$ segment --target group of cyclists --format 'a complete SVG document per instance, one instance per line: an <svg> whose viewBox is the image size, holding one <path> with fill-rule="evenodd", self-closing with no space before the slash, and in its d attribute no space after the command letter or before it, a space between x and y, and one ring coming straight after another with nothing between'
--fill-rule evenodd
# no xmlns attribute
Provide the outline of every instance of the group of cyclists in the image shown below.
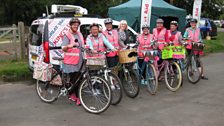
<svg viewBox="0 0 224 126"><path fill-rule="evenodd" d="M82 34L78 30L79 26L81 23L78 18L72 18L69 23L70 27L69 31L65 34L63 38L62 49L64 51L64 55L63 72L69 74L70 78L70 81L75 81L75 76L79 75L84 56L80 48L74 48L74 46L81 46L90 49L92 53L97 53L94 55L89 55L89 57L106 58L108 63L108 67L114 67L119 63L118 53L119 49L127 48L129 43L129 35L127 30L128 26L127 21L123 20L120 23L118 29L113 29L113 20L110 18L108 18L104 21L106 29L105 31L100 31L100 27L97 23L93 23L90 27L90 34L87 38L85 43ZM158 45L158 51L162 50L169 42L173 42L174 46L178 46L183 45L183 38L190 40L193 42L203 42L200 34L200 30L197 26L197 19L190 19L190 26L192 27L187 28L183 36L180 31L178 31L178 21L171 21L170 26L170 30L167 30L163 25L165 20L161 19L157 19L156 24L156 28L154 28L151 36L150 31L150 27L147 23L142 26L142 34L138 34L136 42L140 45L138 45L138 63L141 65L143 61L142 56L143 58L143 53L141 53L141 50L152 49L151 45L145 48L142 47L149 45L153 41L159 43L163 43ZM77 94L77 86L72 93L71 91L70 98L71 100L76 101L77 105L80 105L80 101ZM192 45L188 44L186 47L187 53L190 54L192 50ZM108 49L112 50L105 55L101 54L97 54L98 51L104 51ZM201 79L207 79L202 72ZM157 64L161 63L160 59Z"/></svg>
<svg viewBox="0 0 224 126"><path fill-rule="evenodd" d="M157 19L156 24L152 34L150 34L150 27L147 23L142 25L142 33L137 35L136 42L131 44L131 38L129 34L127 21L121 20L118 29L113 29L113 20L110 18L105 19L104 22L106 30L102 31L99 24L95 23L90 25L90 33L85 40L83 36L78 30L81 23L78 18L72 18L69 23L70 29L65 32L60 49L65 53L63 58L53 57L53 59L59 61L60 65L53 65L52 72L52 77L50 81L45 81L37 80L37 92L39 96L44 102L51 103L61 96L68 96L70 100L76 102L76 105L82 105L88 112L95 113L100 113L106 110L110 104L115 105L121 101L122 93L122 89L124 89L126 95L132 98L136 97L139 92L139 84L147 85L148 91L152 94L156 93L159 81L164 80L169 90L173 91L177 91L183 82L182 73L186 68L189 82L193 84L197 83L201 79L209 79L204 76L203 66L200 60L199 55L203 53L200 44L204 46L201 39L200 30L197 26L197 19L191 19L190 22L191 27L187 28L183 36L179 30L178 32L178 21L171 21L169 31L164 26L164 19ZM172 57L164 58L165 51L177 52L183 50L184 50L184 54L179 55L183 57L176 58L178 54L172 54ZM185 48L188 56L188 58L185 58ZM199 73L195 80L193 75ZM53 85L57 80L59 84ZM98 67L100 63L100 70ZM57 46L55 49L59 49ZM94 69L90 68L94 66Z"/></svg>

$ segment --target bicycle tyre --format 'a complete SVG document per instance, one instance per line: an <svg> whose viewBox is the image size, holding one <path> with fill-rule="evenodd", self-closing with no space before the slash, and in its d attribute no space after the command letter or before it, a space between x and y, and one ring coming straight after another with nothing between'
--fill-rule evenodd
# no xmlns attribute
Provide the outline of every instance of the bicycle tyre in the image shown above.
<svg viewBox="0 0 224 126"><path fill-rule="evenodd" d="M148 65L148 69L145 71L147 76L145 76L150 78L146 78L147 80L147 88L148 92L152 95L155 95L158 89L158 82L157 73L155 69L154 65L153 65L149 63ZM149 72L151 72L151 75L149 75ZM150 80L153 79L153 81Z"/></svg>
<svg viewBox="0 0 224 126"><path fill-rule="evenodd" d="M103 77L99 76L91 76L90 79L92 87L88 87L90 86L87 81L89 80L86 78L82 81L79 87L79 95L80 101L83 107L87 112L95 114L99 114L107 110L109 107L111 103L112 94L111 93L110 85ZM102 99L98 99L96 98L101 98L106 99L106 103L102 106L98 106L96 105L96 101L98 102L102 102ZM100 87L99 83L103 83L103 85L104 86ZM107 96L99 96L104 94L106 93L104 92L109 93L105 95ZM86 99L86 97L88 97L88 94L91 98L90 99ZM88 91L84 91L85 88L89 88ZM104 91L98 91L96 90L100 90L100 88ZM98 84L99 85L95 85L96 81ZM94 107L93 103L94 101L95 105ZM94 88L94 85L96 86ZM87 96L85 96L86 94ZM97 80L94 80L95 79ZM91 95L93 96L90 96ZM98 108L99 107L101 108Z"/></svg>
<svg viewBox="0 0 224 126"><path fill-rule="evenodd" d="M198 78L197 76L195 80L194 81L191 77L191 73L192 74L190 70L193 69L191 67L193 66L191 64L192 60L187 67L187 75L188 81L192 84L196 84L200 81L203 71L203 65L200 59L198 58L196 58L196 63L199 63L201 66L201 73L198 67L197 66L196 71L200 72L198 76Z"/></svg>
<svg viewBox="0 0 224 126"><path fill-rule="evenodd" d="M37 94L42 101L46 103L52 103L57 100L58 97L60 93L60 86L53 85L49 84L51 82L45 82L38 80L36 82L36 90ZM53 93L53 91L58 91L51 97L53 98L48 99L43 96L44 94L41 93ZM51 73L57 73L57 70L53 69L52 70L53 72ZM49 87L46 87L47 86ZM43 92L44 91L46 92Z"/></svg>
<svg viewBox="0 0 224 126"><path fill-rule="evenodd" d="M122 73L121 81L122 80L123 80L122 85L123 83L123 88L126 95L131 98L134 98L138 96L140 88L139 85L139 78L136 72L137 71L135 71L132 69L127 69L127 71L126 72L128 77L126 78L124 74L125 74L123 70ZM136 81L132 82L133 78Z"/></svg>
<svg viewBox="0 0 224 126"><path fill-rule="evenodd" d="M179 66L176 62L171 62L173 63L169 63L168 68L166 65L164 73L165 75L165 82L166 86L170 91L174 92L178 90L181 86L183 78L182 77L182 72ZM175 75L176 77L176 74L179 73L177 79L178 79L177 83L173 88L173 82L174 84L173 80L170 82L169 83L169 78L171 78L172 80L172 76L173 76ZM173 67L173 65L175 66L174 69L175 67L177 71L176 71L177 73L174 73L173 72L174 75L170 75L168 72L170 70L169 67Z"/></svg>
<svg viewBox="0 0 224 126"><path fill-rule="evenodd" d="M116 79L112 82L111 81L110 79L109 82L111 84L112 98L111 103L112 105L116 105L119 104L123 96L122 88L122 84L119 77L114 73L113 72L109 72L108 75L108 76L113 78L114 79ZM118 83L112 83L115 81L116 82Z"/></svg>

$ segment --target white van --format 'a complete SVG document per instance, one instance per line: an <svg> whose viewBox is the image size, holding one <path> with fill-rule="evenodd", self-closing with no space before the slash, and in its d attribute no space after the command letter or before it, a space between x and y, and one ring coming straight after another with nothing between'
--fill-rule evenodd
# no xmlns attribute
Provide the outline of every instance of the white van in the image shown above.
<svg viewBox="0 0 224 126"><path fill-rule="evenodd" d="M62 39L64 35L65 31L69 30L69 23L70 19L75 16L68 15L56 15L52 17L40 18L38 19L33 21L31 25L31 33L32 39L30 43L29 44L29 67L32 71L34 63L38 56L34 55L36 54L40 55L42 53L42 49L41 45L43 42L43 37L44 25L47 20L48 20L49 41L50 48L51 47L60 47L62 43ZM92 17L88 17L84 16L82 18L79 14L79 17L77 17L81 22L81 24L79 28L79 30L83 35L85 39L89 34L90 25L93 23L98 23L102 28L104 30L106 29L104 23L105 18ZM60 57L64 56L62 50L50 50L50 63L55 64L55 65L59 64L58 62L52 59L52 57ZM130 40L135 41L135 38L137 34L132 28L128 27L128 29L130 33ZM114 28L118 28L119 22L114 20L113 22L113 26Z"/></svg>

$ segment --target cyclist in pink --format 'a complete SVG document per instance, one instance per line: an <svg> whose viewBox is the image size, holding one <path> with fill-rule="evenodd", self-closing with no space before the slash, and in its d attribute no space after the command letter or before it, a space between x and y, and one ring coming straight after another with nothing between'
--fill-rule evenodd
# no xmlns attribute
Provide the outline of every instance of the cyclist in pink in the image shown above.
<svg viewBox="0 0 224 126"><path fill-rule="evenodd" d="M163 23L164 25L164 20L162 19L157 19L156 24L156 28L153 29L153 40L157 42L158 43L163 43L168 42L168 40L166 36L167 36L167 30L164 26ZM159 44L159 49L162 50L163 49L165 45L163 44Z"/></svg>
<svg viewBox="0 0 224 126"><path fill-rule="evenodd" d="M118 31L117 29L113 29L113 20L110 18L108 18L104 20L104 22L106 29L107 30L103 31L103 33L110 43L117 49L119 49L119 40ZM108 64L109 69L110 68L116 66L118 63L118 52L111 52L106 55Z"/></svg>
<svg viewBox="0 0 224 126"><path fill-rule="evenodd" d="M84 41L83 36L78 30L79 26L81 23L79 19L77 18L72 18L69 23L70 27L70 28L65 34L63 38L62 47L63 52L64 50L64 55L63 72L66 73L68 77L69 76L70 79L68 80L72 83L75 83L77 76L81 75L80 71L83 61L83 57L80 49L72 47L75 46L82 46L84 45ZM73 91L73 92L68 93L70 94L70 98L69 99L76 102L77 105L80 105L80 101L78 97L78 86L76 86Z"/></svg>
<svg viewBox="0 0 224 126"><path fill-rule="evenodd" d="M150 33L149 29L150 31L150 26L148 24L144 24L142 27L142 29L143 33L139 35L138 34L137 41L139 43L138 52L138 58L139 56L138 62L140 67L144 60L143 57L144 59L144 55L142 51L152 49L151 46L149 46L152 39L152 35L151 37Z"/></svg>
<svg viewBox="0 0 224 126"><path fill-rule="evenodd" d="M188 40L190 42L202 42L202 36L201 38L200 28L197 28L197 19L191 19L190 22L190 26L192 27L187 28L184 34L184 38ZM188 45L187 47L186 45L187 53L190 54L192 50L192 45ZM201 79L208 80L208 78L204 76L204 73L202 73L202 75Z"/></svg>
<svg viewBox="0 0 224 126"><path fill-rule="evenodd" d="M159 54L160 59L159 59L157 64L161 64L163 61L161 58L162 57L161 54L161 50L164 48L165 44L161 44L161 43L165 43L168 42L167 34L167 30L164 26L164 20L162 19L157 19L156 24L156 28L153 29L153 41L157 42L159 44L158 47L159 51L158 49L158 56Z"/></svg>
<svg viewBox="0 0 224 126"><path fill-rule="evenodd" d="M174 46L181 46L182 44L182 38L183 40L182 35L180 31L178 31L178 22L176 21L171 21L170 26L170 30L167 30L167 37L169 42L173 42Z"/></svg>
<svg viewBox="0 0 224 126"><path fill-rule="evenodd" d="M92 34L88 35L86 42L86 48L92 49L90 50L94 53L96 54L88 55L87 57L104 58L105 58L105 55L101 54L97 54L98 51L102 51L102 52L106 50L106 47L110 49L114 52L118 51L115 48L102 33L99 33L99 24L95 23L94 22L91 26L90 24L90 29L91 33Z"/></svg>

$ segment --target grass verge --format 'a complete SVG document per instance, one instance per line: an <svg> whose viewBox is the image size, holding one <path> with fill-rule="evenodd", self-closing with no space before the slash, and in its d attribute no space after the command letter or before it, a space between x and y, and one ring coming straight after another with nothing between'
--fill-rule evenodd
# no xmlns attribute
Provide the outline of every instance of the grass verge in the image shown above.
<svg viewBox="0 0 224 126"><path fill-rule="evenodd" d="M217 34L219 35L213 38L211 39L213 40L204 40L206 44L205 53L211 53L224 52L224 32L220 32Z"/></svg>
<svg viewBox="0 0 224 126"><path fill-rule="evenodd" d="M0 79L4 81L16 81L27 80L32 79L32 74L29 70L28 67L28 63L23 61L1 61L0 64L1 64L0 67Z"/></svg>

